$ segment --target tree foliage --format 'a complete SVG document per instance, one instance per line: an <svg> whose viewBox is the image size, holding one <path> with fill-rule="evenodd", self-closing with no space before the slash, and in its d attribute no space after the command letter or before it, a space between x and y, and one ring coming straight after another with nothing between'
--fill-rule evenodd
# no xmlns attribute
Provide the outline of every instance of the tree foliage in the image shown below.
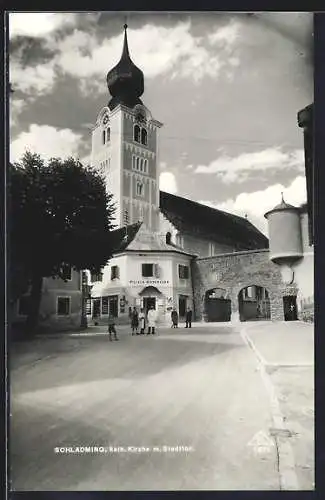
<svg viewBox="0 0 325 500"><path fill-rule="evenodd" d="M71 265L74 270L88 269L97 274L112 255L112 241L110 234L112 227L112 218L115 208L112 202L112 195L107 194L103 177L93 169L83 166L79 161L72 158L65 160L54 158L46 162L37 154L26 152L20 162L10 165L9 208L9 254L12 279L12 293L18 295L23 287L20 283L46 277L64 277L64 265Z"/></svg>

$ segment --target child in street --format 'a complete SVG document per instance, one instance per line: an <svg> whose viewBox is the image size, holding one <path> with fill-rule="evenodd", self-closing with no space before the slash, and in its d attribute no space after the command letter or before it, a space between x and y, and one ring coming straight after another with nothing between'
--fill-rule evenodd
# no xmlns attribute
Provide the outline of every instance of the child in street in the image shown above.
<svg viewBox="0 0 325 500"><path fill-rule="evenodd" d="M139 319L138 314L136 307L134 307L131 317L131 324L132 334L133 336L136 332L136 335L138 335Z"/></svg>
<svg viewBox="0 0 325 500"><path fill-rule="evenodd" d="M111 341L113 340L112 335L114 336L114 340L117 341L119 340L117 336L115 324L115 318L110 314L109 313L108 322L108 326L109 340Z"/></svg>
<svg viewBox="0 0 325 500"><path fill-rule="evenodd" d="M145 316L143 308L142 310L141 308L139 316L140 330L140 335L144 335L145 327Z"/></svg>

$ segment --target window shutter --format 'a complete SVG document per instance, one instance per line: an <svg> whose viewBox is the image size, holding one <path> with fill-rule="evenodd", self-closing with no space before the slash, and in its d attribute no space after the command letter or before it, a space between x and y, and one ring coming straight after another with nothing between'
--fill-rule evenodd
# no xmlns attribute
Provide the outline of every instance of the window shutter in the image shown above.
<svg viewBox="0 0 325 500"><path fill-rule="evenodd" d="M116 278L119 279L120 277L120 270L119 266L116 266Z"/></svg>
<svg viewBox="0 0 325 500"><path fill-rule="evenodd" d="M154 266L155 270L154 268L155 272L155 277L158 278L160 277L160 268L159 264L155 264Z"/></svg>

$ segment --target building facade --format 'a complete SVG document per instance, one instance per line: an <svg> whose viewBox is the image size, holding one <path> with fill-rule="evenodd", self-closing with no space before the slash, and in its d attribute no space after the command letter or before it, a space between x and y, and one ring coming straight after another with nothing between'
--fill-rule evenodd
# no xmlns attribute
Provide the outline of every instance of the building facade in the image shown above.
<svg viewBox="0 0 325 500"><path fill-rule="evenodd" d="M108 103L97 113L91 139L91 165L104 175L108 192L112 194L116 205L115 222L116 228L112 233L115 243L113 256L98 276L88 274L88 284L92 292L87 298L82 285L81 274L72 271L70 281L44 279L41 313L41 324L58 329L77 327L80 323L84 304L89 322L106 323L109 314L113 315L118 323L128 323L130 311L133 307L147 309L152 306L156 309L160 323L170 324L170 313L174 307L182 320L188 307L194 311L194 319L204 321L294 320L303 316L303 311L313 303L313 245L311 237L310 210L305 207L296 208L283 202L266 214L269 224L270 242L258 229L245 218L214 209L182 197L159 191L159 130L162 125L142 102L141 97L144 91L144 77L142 71L134 65L130 56L125 25L124 41L121 59L107 75L107 84L110 95ZM305 145L309 143L308 121L304 114ZM18 310L23 313L23 297Z"/></svg>

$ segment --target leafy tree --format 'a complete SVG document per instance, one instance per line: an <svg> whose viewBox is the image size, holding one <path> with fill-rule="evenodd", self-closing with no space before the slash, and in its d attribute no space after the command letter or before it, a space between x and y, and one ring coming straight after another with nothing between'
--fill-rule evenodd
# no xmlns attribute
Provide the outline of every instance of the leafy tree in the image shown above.
<svg viewBox="0 0 325 500"><path fill-rule="evenodd" d="M106 193L104 178L97 172L89 167L84 167L79 161L72 158L65 160L54 158L46 162L37 154L26 152L19 163L10 165L9 208L9 264L12 286L10 290L12 301L16 300L25 288L30 284L30 308L26 324L28 332L32 332L37 324L42 288L43 277L58 277L64 279L64 267L69 264L75 270L87 269L97 274L112 255L113 243L110 233L112 226L112 218L115 208L112 202L112 196Z"/></svg>

